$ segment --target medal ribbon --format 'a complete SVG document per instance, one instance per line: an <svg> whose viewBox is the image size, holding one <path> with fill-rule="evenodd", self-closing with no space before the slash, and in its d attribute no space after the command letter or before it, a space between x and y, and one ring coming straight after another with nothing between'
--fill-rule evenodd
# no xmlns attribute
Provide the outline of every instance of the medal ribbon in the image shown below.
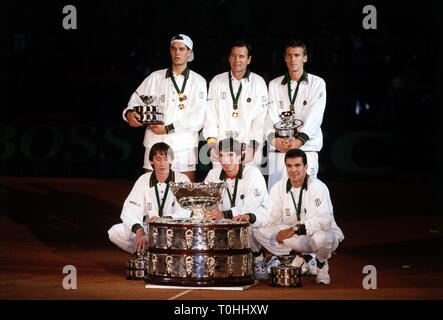
<svg viewBox="0 0 443 320"><path fill-rule="evenodd" d="M292 191L290 191L293 203L296 211L297 221L300 222L301 218L300 219L301 210L302 200L303 188L302 186L299 195L298 208L295 202L294 196Z"/></svg>
<svg viewBox="0 0 443 320"><path fill-rule="evenodd" d="M164 197L163 198L160 203L160 198L157 186L157 182L155 185L155 190L156 198L159 210L158 213L159 213L159 217L162 217L163 213L163 209L166 201L169 189L169 183L170 179L167 179L166 184L167 185L165 191Z"/></svg>
<svg viewBox="0 0 443 320"><path fill-rule="evenodd" d="M293 111L294 113L294 105L299 88L299 86L301 82L301 77L300 79L297 83L297 84L296 88L292 97L291 96L291 80L287 71L285 76L287 81L288 92L288 96L290 101L290 111Z"/></svg>
<svg viewBox="0 0 443 320"><path fill-rule="evenodd" d="M232 197L231 198L231 194L229 190L229 187L225 188L227 189L229 199L231 204L231 208L235 207L236 196L237 194L238 180L239 180L237 176L236 175L234 187L234 192Z"/></svg>
<svg viewBox="0 0 443 320"><path fill-rule="evenodd" d="M179 95L184 92L187 82L188 78L187 80L186 76L183 82L181 90L179 90L178 86L175 80L174 75L171 75L171 79L174 86L176 90Z"/></svg>
<svg viewBox="0 0 443 320"><path fill-rule="evenodd" d="M240 81L240 85L236 95L234 97L234 92L232 84L232 76L230 71L229 74L229 86L231 95L233 102L233 107L235 111L238 107L238 102L240 94L242 90L242 85Z"/></svg>

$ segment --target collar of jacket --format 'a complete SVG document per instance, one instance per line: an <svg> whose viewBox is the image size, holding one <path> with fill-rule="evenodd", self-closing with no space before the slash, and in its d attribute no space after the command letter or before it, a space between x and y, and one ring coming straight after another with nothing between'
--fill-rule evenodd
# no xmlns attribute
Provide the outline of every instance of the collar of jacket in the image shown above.
<svg viewBox="0 0 443 320"><path fill-rule="evenodd" d="M149 187L151 188L159 183L158 182L155 172L156 171L153 171L150 178L149 183ZM168 177L165 182L167 184L172 181L173 182L175 182L175 174L171 169L168 176Z"/></svg>
<svg viewBox="0 0 443 320"><path fill-rule="evenodd" d="M189 78L190 70L187 66L186 68L181 74L185 77L183 78L187 79ZM171 67L167 69L165 78L168 78L173 76L173 72Z"/></svg>
<svg viewBox="0 0 443 320"><path fill-rule="evenodd" d="M291 191L292 187L292 185L290 180L288 177L286 187L286 193L289 193ZM303 189L307 190L308 188L308 183L309 175L306 175L306 176L303 183L302 188Z"/></svg>
<svg viewBox="0 0 443 320"><path fill-rule="evenodd" d="M303 73L300 79L300 81L304 81L309 82L308 79L308 73L305 71L303 71ZM288 78L285 73L285 75L281 83L282 85L286 85L288 82Z"/></svg>
<svg viewBox="0 0 443 320"><path fill-rule="evenodd" d="M248 79L249 81L249 77L251 73L252 72L248 69L247 69L242 79ZM234 78L232 72L232 70L228 71L230 72L232 78Z"/></svg>
<svg viewBox="0 0 443 320"><path fill-rule="evenodd" d="M236 176L237 177L239 178L237 179L242 179L242 177L244 166L243 164L240 164L239 170ZM222 168L219 178L219 180L223 181L226 180L226 174L224 170Z"/></svg>

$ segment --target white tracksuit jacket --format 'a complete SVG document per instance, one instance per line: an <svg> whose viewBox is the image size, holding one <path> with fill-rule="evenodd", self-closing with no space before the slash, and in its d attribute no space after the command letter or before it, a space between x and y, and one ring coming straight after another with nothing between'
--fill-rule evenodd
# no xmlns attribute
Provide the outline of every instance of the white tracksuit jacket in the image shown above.
<svg viewBox="0 0 443 320"><path fill-rule="evenodd" d="M158 216L158 206L155 193L154 183L156 182L155 175L153 172L149 172L142 175L138 178L126 200L125 200L121 214L121 219L124 225L131 230L134 225L139 224L143 226L152 216ZM180 207L170 188L169 190L163 210L163 216L171 216L175 218L188 218L191 212ZM174 172L175 177L174 182L188 182L189 178L185 175L177 172ZM166 183L157 183L160 198L163 198L166 187ZM144 217L146 217L145 222L144 221Z"/></svg>
<svg viewBox="0 0 443 320"><path fill-rule="evenodd" d="M234 207L231 207L229 196L226 190L222 193L222 198L219 205L219 210L224 211L231 210L233 216L250 213L253 213L256 217L256 221L251 225L254 227L261 227L268 224L268 218L266 210L257 211L268 199L268 194L265 179L258 168L251 166L241 166L238 175L240 174L237 189L237 194ZM218 168L211 169L205 179L208 182L219 182L226 181L232 198L234 191L235 179L227 179L225 174L221 167L216 167Z"/></svg>
<svg viewBox="0 0 443 320"><path fill-rule="evenodd" d="M166 125L173 124L174 130L168 134L163 134L159 135L155 134L147 127L144 138L144 147L151 148L156 142L165 142L175 151L183 151L198 147L198 132L202 129L205 117L207 94L206 80L201 76L187 68L182 74L177 75L168 69L162 69L152 73L146 78L132 95L129 101L127 108L123 110L123 118L127 121L124 115L127 110L143 104L139 96L144 95L155 96L155 100L154 105L165 107L164 121ZM184 92L187 99L181 102L179 101L177 92L170 77L172 76L176 79L177 85L181 90L186 75L188 79ZM179 109L179 103L185 104L185 108Z"/></svg>
<svg viewBox="0 0 443 320"><path fill-rule="evenodd" d="M326 185L317 178L308 178L307 186L302 195L301 219L300 223L305 225L306 231L306 235L309 236L320 230L327 231L331 229L340 243L345 238L341 230L336 224L333 213L333 208L330 197L329 191ZM297 223L296 210L294 206L290 192L292 190L296 204L298 205L300 188L293 189L289 179L282 179L272 187L270 194L268 209L270 224L275 225L279 225L283 224L292 227Z"/></svg>
<svg viewBox="0 0 443 320"><path fill-rule="evenodd" d="M207 139L211 137L221 140L227 137L227 132L232 131L240 133L235 139L247 145L253 140L262 145L264 138L264 123L266 115L268 102L268 95L266 83L263 78L254 73L247 71L244 78L239 81L232 77L234 95L236 94L241 82L242 86L242 90L239 98L237 111L239 115L236 119L231 115L234 112L232 99L229 86L229 73L227 72L217 75L211 80L209 87L206 116L203 131L203 136Z"/></svg>
<svg viewBox="0 0 443 320"><path fill-rule="evenodd" d="M323 139L321 127L324 112L326 104L326 85L324 80L317 76L305 72L306 78L302 78L296 98L294 106L296 118L303 121L303 125L299 130L307 140L304 145L299 149L306 151L320 151L323 144ZM266 137L275 132L273 125L280 121L279 115L283 112L290 110L290 101L288 95L288 84L284 81L286 76L280 76L273 80L269 84L269 100L268 113L266 119ZM291 81L292 96L297 85L297 81Z"/></svg>

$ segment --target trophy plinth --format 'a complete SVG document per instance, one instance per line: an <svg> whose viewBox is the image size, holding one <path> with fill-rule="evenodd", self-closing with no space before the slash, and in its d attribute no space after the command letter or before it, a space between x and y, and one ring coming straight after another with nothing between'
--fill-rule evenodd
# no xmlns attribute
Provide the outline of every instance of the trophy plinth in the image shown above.
<svg viewBox="0 0 443 320"><path fill-rule="evenodd" d="M219 183L205 182L200 183L184 182L170 182L170 187L174 195L177 199L181 207L188 210L192 210L191 219L196 222L207 220L205 216L204 212L212 208L217 205L221 198L221 196L225 186L224 182Z"/></svg>

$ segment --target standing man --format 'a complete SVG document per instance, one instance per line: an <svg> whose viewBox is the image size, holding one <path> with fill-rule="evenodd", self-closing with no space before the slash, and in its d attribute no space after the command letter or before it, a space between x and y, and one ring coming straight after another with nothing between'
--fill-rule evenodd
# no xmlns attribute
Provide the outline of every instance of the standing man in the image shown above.
<svg viewBox="0 0 443 320"><path fill-rule="evenodd" d="M308 59L306 45L300 41L293 40L288 43L285 48L284 60L288 69L285 75L283 75L271 81L269 85L269 102L268 113L266 121L266 134L271 147L268 157L269 163L269 169L268 190L271 190L272 186L286 175L284 160L284 156L287 151L291 149L302 149L307 154L308 174L312 177L316 177L319 168L318 161L318 153L321 149L323 144L323 139L321 125L326 103L326 88L325 81L321 78L305 71L304 66ZM286 111L294 111L296 119L302 120L303 124L300 128L300 133L298 137L292 140L280 138L275 138L275 134L273 126L280 121L279 115Z"/></svg>
<svg viewBox="0 0 443 320"><path fill-rule="evenodd" d="M307 272L307 264L301 253L316 253L317 272L316 283L321 284L330 284L330 280L328 260L344 238L342 231L337 225L334 218L332 205L327 185L315 178L307 175L308 167L306 153L300 149L291 149L285 154L284 161L286 167L288 178L281 180L275 184L271 191L268 209L270 225L259 229L255 236L259 243L267 250L276 256L288 255L293 250L298 253L291 265L296 266Z"/></svg>
<svg viewBox="0 0 443 320"><path fill-rule="evenodd" d="M152 167L148 159L150 149L156 142L165 142L174 150L175 158L171 168L188 176L191 181L195 181L195 174L197 159L196 155L198 146L198 132L203 126L205 116L207 95L206 80L201 76L188 68L188 63L194 59L193 42L189 37L183 34L172 37L170 45L171 67L153 72L146 78L131 97L127 108L123 110L123 118L133 127L140 127L139 117L132 108L143 104L139 96L154 96L156 106L164 107L164 119L165 125L149 125L146 130L144 140L145 152L144 167L147 171L151 171Z"/></svg>
<svg viewBox="0 0 443 320"><path fill-rule="evenodd" d="M108 232L109 237L111 241L120 248L129 253L142 252L147 248L147 230L148 222L163 216L172 216L176 218L188 218L191 212L181 208L169 188L169 182L185 182L189 181L188 176L172 171L170 168L174 156L172 151L168 145L164 143L158 143L153 145L150 151L149 160L155 171L146 173L140 176L124 203L121 215L122 223L114 225Z"/></svg>
<svg viewBox="0 0 443 320"><path fill-rule="evenodd" d="M208 95L207 110L204 126L203 133L211 150L211 158L214 167L220 166L217 153L214 149L219 141L226 138L233 138L241 142L244 155L243 161L257 166L261 165L262 146L264 138L264 121L266 116L268 99L267 87L263 78L249 70L248 67L251 62L251 46L243 41L236 41L230 48L229 62L231 70L215 76L210 82Z"/></svg>

